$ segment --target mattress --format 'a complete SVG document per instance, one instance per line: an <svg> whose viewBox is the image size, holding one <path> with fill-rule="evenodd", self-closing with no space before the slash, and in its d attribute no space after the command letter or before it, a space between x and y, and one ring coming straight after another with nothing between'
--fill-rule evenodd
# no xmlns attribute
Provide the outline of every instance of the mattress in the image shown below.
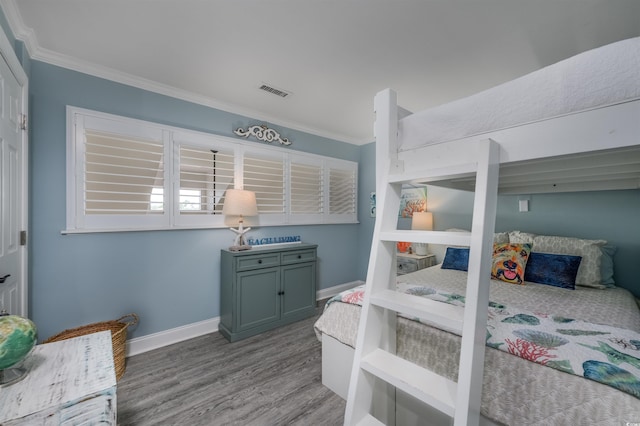
<svg viewBox="0 0 640 426"><path fill-rule="evenodd" d="M426 145L445 142L575 113L640 99L640 37L621 41L582 53L519 78L474 95L408 116L399 122L399 150L404 151Z"/></svg>
<svg viewBox="0 0 640 426"><path fill-rule="evenodd" d="M640 422L640 399L605 385L531 362L495 349L487 348L485 362L482 404L482 414L491 420L508 425L562 425L566 424L619 425L628 422ZM626 289L614 288L605 290L579 287L574 291L533 283L520 286L491 280L490 300L507 305L538 312L543 312L608 325L640 331L640 313L632 295ZM398 355L456 381L460 349L460 337L405 318L398 318L397 351ZM356 305L336 302L329 305L314 326L319 338L324 333L354 348L361 307ZM399 287L416 284L428 286L452 293L465 294L466 272L442 269L436 266L398 277Z"/></svg>

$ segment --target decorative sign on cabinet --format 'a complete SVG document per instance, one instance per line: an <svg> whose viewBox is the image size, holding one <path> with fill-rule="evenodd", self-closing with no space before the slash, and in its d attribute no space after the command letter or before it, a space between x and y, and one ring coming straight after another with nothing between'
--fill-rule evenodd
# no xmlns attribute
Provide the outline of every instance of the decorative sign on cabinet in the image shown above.
<svg viewBox="0 0 640 426"><path fill-rule="evenodd" d="M316 260L317 245L301 243L293 245L279 245L275 247L261 247L248 251L234 252L227 250L221 250L221 299L219 331L231 342L239 340L314 315L316 306Z"/></svg>
<svg viewBox="0 0 640 426"><path fill-rule="evenodd" d="M0 424L4 426L29 425L62 426L98 424L115 426L117 417L116 404L116 381L112 350L111 331L103 331L53 343L37 345L24 361L24 367L28 369L26 377L19 382L0 389Z"/></svg>

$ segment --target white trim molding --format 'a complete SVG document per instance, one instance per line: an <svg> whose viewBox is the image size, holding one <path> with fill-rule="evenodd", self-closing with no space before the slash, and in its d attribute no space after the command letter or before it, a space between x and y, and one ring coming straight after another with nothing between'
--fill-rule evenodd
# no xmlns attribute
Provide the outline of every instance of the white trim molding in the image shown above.
<svg viewBox="0 0 640 426"><path fill-rule="evenodd" d="M211 333L217 332L220 321L219 317L209 319L147 335L131 339L126 342L126 355L127 357L136 355L166 346Z"/></svg>

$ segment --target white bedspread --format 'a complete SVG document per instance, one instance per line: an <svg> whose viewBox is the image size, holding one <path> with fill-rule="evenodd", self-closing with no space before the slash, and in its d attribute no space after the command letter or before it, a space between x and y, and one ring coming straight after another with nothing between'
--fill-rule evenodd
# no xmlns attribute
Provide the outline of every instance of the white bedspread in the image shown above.
<svg viewBox="0 0 640 426"><path fill-rule="evenodd" d="M399 150L403 151L425 145L444 142L542 120L614 104L640 99L640 37L622 41L585 52L475 95L420 112L407 117L399 122Z"/></svg>

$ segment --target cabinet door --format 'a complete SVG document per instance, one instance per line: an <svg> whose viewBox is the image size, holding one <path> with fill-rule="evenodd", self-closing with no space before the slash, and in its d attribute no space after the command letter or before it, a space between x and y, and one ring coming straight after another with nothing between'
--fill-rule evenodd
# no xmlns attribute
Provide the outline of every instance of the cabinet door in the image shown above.
<svg viewBox="0 0 640 426"><path fill-rule="evenodd" d="M263 269L241 272L237 273L236 298L237 315L234 319L236 322L235 330L240 331L266 324L279 320L280 316L280 297L278 294L280 287L280 267L272 267Z"/></svg>
<svg viewBox="0 0 640 426"><path fill-rule="evenodd" d="M398 257L397 260L397 274L400 275L416 271L418 270L417 262L413 259L402 258Z"/></svg>
<svg viewBox="0 0 640 426"><path fill-rule="evenodd" d="M303 263L284 266L282 268L283 307L282 314L284 320L289 317L304 316L315 309L315 300L316 296L315 292L316 262L311 263Z"/></svg>

